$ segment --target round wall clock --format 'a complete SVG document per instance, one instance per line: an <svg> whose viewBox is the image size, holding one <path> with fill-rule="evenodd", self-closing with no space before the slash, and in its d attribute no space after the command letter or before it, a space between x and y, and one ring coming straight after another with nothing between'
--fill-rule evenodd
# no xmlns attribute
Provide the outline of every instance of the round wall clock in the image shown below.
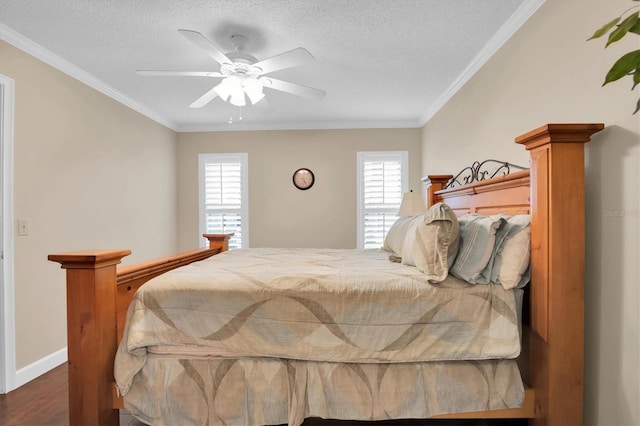
<svg viewBox="0 0 640 426"><path fill-rule="evenodd" d="M293 183L295 187L301 190L306 190L312 187L314 183L315 179L314 175L312 171L306 168L300 168L294 172L293 177Z"/></svg>

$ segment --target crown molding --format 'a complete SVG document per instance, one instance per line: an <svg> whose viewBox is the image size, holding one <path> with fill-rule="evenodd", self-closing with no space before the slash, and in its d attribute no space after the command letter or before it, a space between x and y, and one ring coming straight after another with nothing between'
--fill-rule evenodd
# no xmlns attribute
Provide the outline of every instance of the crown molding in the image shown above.
<svg viewBox="0 0 640 426"><path fill-rule="evenodd" d="M501 27L480 51L466 68L437 100L433 103L422 117L420 127L424 126L473 76L521 27L543 4L546 0L529 0L521 5L514 13Z"/></svg>
<svg viewBox="0 0 640 426"><path fill-rule="evenodd" d="M420 128L421 124L417 121L354 121L342 122L338 121L316 122L289 122L267 123L253 123L244 121L231 123L204 125L191 125L179 126L176 131L181 133L200 132L250 131L305 130L330 130L353 129L374 129L397 128Z"/></svg>
<svg viewBox="0 0 640 426"><path fill-rule="evenodd" d="M172 130L176 131L177 124L153 111L128 97L91 74L76 66L4 25L0 23L0 39L1 39L41 61L66 74L141 114Z"/></svg>

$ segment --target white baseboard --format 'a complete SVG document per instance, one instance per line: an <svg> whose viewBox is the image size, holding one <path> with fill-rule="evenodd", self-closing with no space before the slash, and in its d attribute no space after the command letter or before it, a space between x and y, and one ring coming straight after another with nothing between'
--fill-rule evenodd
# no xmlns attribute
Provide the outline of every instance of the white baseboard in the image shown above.
<svg viewBox="0 0 640 426"><path fill-rule="evenodd" d="M15 389L42 375L67 361L67 349L66 347L49 355L31 364L16 371L15 380Z"/></svg>

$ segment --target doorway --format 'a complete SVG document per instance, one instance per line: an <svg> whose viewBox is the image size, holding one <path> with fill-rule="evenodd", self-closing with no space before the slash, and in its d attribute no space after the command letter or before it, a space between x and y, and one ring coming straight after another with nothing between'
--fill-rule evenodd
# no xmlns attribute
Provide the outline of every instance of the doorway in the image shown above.
<svg viewBox="0 0 640 426"><path fill-rule="evenodd" d="M15 388L15 345L13 267L13 210L12 206L13 194L13 131L14 109L14 80L0 74L0 213L0 393L7 393Z"/></svg>

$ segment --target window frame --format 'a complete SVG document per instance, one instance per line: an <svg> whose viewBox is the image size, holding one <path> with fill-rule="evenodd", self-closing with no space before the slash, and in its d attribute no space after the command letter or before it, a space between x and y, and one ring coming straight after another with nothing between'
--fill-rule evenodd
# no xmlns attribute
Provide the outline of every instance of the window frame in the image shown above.
<svg viewBox="0 0 640 426"><path fill-rule="evenodd" d="M381 161L400 161L401 167L401 201L404 193L408 191L409 183L409 155L408 151L359 151L357 154L357 249L364 249L364 232L365 223L364 219L367 211L364 204L364 166L366 162Z"/></svg>
<svg viewBox="0 0 640 426"><path fill-rule="evenodd" d="M205 200L205 164L212 162L241 163L241 171L240 175L241 179L241 208L238 210L241 217L241 225L242 231L240 248L249 248L249 204L248 181L248 153L198 153L198 183L199 205L198 209L199 215L199 239L201 242L201 247L208 247L208 240L202 236L205 232L206 221Z"/></svg>

